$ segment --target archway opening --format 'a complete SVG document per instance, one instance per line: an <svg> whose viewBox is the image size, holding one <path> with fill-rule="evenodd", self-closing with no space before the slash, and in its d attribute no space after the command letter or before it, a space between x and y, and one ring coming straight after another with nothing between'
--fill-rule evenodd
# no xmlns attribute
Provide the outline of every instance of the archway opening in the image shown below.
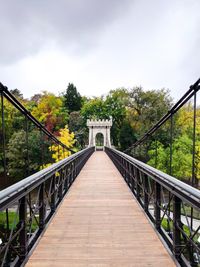
<svg viewBox="0 0 200 267"><path fill-rule="evenodd" d="M95 138L96 150L103 150L104 146L104 135L101 133L97 133Z"/></svg>

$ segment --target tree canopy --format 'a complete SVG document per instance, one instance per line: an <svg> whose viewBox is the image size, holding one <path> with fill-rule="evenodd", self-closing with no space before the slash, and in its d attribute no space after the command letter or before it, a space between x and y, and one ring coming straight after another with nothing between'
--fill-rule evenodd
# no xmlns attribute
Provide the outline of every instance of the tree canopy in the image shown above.
<svg viewBox="0 0 200 267"><path fill-rule="evenodd" d="M44 124L44 125L49 131L53 133L56 132L66 124L68 120L68 114L64 108L62 98L58 97L51 93L45 92L43 92L43 94L38 101L37 106L33 107L32 112L33 116L37 118L40 122Z"/></svg>
<svg viewBox="0 0 200 267"><path fill-rule="evenodd" d="M81 96L77 89L73 83L69 83L67 89L62 95L56 96L55 94L44 91L31 97L30 100L24 99L22 93L17 88L11 91L26 108L51 132L71 149L77 151L88 145L88 129L86 125L87 119L108 119L112 116L113 124L111 131L111 143L118 149L124 151L134 143L158 121L172 106L173 102L168 90L164 89L154 90L145 90L141 87L125 88L118 88L114 90L110 90L107 94L100 97L91 97ZM6 140L6 156L7 170L10 175L19 179L39 170L41 166L41 157L39 156L41 152L41 137L40 132L30 123L26 124L26 120L23 114L18 111L8 100L4 99L4 109ZM193 105L189 103L182 107L174 117L172 156L173 160L171 168L172 175L180 179L186 180L191 179L193 144ZM135 156L149 164L161 170L169 173L170 165L169 157L170 149L169 145L170 141L170 123L166 122L157 133L142 146L136 150ZM45 154L45 159L42 164L43 166L59 160L70 155L69 151L62 152L59 146L50 144L48 138L44 139L43 149ZM196 117L196 123L195 166L195 180L200 179L200 109L198 106ZM0 176L3 172L3 161L2 142L0 145ZM2 120L0 120L0 136L2 140ZM28 127L28 146L27 144L26 127ZM27 161L29 160L29 168L27 173ZM29 159L26 158L29 151Z"/></svg>
<svg viewBox="0 0 200 267"><path fill-rule="evenodd" d="M82 103L82 99L80 94L77 90L77 88L72 84L74 83L69 83L65 93L64 96L64 102L65 106L70 114L71 112L75 111L79 111L81 109Z"/></svg>

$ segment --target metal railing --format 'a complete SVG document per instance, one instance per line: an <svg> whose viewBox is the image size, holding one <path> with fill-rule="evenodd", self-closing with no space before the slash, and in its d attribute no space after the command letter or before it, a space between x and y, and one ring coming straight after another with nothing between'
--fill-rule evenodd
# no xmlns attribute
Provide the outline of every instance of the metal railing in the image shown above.
<svg viewBox="0 0 200 267"><path fill-rule="evenodd" d="M122 175L138 201L141 205L148 216L154 224L156 229L163 238L171 250L178 262L183 266L200 266L200 191L180 181L175 178L121 152L107 147L104 149ZM193 217L190 217L192 208ZM195 214L197 215L195 220Z"/></svg>
<svg viewBox="0 0 200 267"><path fill-rule="evenodd" d="M63 160L45 169L40 171L9 187L0 192L0 214L1 218L0 231L0 266L19 266L23 263L34 244L52 216L60 202L69 189L72 184L87 160L94 151L94 147L90 147L78 152Z"/></svg>

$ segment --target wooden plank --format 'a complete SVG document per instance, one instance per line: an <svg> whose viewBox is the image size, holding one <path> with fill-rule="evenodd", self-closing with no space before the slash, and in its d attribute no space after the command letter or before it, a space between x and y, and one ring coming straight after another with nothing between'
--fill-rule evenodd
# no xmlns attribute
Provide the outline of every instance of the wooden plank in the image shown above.
<svg viewBox="0 0 200 267"><path fill-rule="evenodd" d="M48 228L43 235L25 267L65 266L76 267L102 267L145 266L166 267L175 266L173 261L134 198L131 192L121 176L107 155L103 152L95 152L86 164L74 183L52 220Z"/></svg>

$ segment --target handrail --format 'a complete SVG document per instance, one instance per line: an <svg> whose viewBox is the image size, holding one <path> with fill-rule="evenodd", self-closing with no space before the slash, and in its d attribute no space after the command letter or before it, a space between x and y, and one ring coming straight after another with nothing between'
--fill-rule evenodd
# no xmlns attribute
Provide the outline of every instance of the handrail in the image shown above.
<svg viewBox="0 0 200 267"><path fill-rule="evenodd" d="M45 169L41 170L34 174L16 183L1 191L0 192L0 210L6 208L6 205L10 205L25 194L27 194L39 185L49 178L52 174L57 172L67 164L79 157L90 149L91 148L86 148L58 162L53 164Z"/></svg>
<svg viewBox="0 0 200 267"><path fill-rule="evenodd" d="M1 213L0 236L0 266L11 266L15 267L19 266L23 266L27 258L28 254L45 228L48 222L55 212L58 206L78 175L85 163L94 151L94 147L88 147L60 161L47 168L36 173L13 185L5 189L0 192L0 209Z"/></svg>
<svg viewBox="0 0 200 267"><path fill-rule="evenodd" d="M157 232L162 236L162 239L172 252L175 260L179 262L183 266L199 266L200 262L200 216L200 191L180 181L175 178L156 169L124 153L112 148L105 147L106 152L122 175L125 181L147 215L153 223Z"/></svg>
<svg viewBox="0 0 200 267"><path fill-rule="evenodd" d="M169 190L186 201L198 208L200 208L200 190L197 189L181 181L176 178L165 173L161 171L130 156L122 152L115 149L106 147L107 149L112 151L112 152L117 154L126 159L135 166L146 174L150 176Z"/></svg>

